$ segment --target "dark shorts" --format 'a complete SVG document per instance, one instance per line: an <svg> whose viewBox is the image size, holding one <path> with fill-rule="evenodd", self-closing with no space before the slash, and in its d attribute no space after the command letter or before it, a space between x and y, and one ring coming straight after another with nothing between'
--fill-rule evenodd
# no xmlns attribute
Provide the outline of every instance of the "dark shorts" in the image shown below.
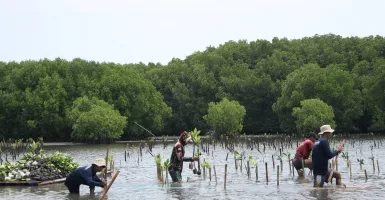
<svg viewBox="0 0 385 200"><path fill-rule="evenodd" d="M76 184L65 183L65 185L66 185L68 189L71 194L79 194L80 192L79 193L80 187L80 185Z"/></svg>
<svg viewBox="0 0 385 200"><path fill-rule="evenodd" d="M177 181L182 180L181 172L179 171L170 170L169 173L171 177L173 182L179 182Z"/></svg>
<svg viewBox="0 0 385 200"><path fill-rule="evenodd" d="M317 187L323 187L323 186L325 182L328 183L328 181L331 170L329 170L326 175L322 176L323 175L318 175L314 174L314 185L312 186ZM332 178L336 178L337 176L337 174L334 170L332 177ZM317 180L317 178L319 179L321 180ZM321 176L319 177L316 176Z"/></svg>
<svg viewBox="0 0 385 200"><path fill-rule="evenodd" d="M301 169L302 169L303 164L302 163L302 159L295 159L295 161L294 159L292 163L293 165L296 169L297 171Z"/></svg>

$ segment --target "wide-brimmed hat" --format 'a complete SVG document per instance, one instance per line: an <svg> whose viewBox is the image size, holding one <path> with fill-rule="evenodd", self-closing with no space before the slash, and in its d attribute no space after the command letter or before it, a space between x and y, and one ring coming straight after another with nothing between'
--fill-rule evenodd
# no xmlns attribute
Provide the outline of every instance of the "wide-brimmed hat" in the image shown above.
<svg viewBox="0 0 385 200"><path fill-rule="evenodd" d="M317 134L322 135L326 132L333 133L334 131L331 127L330 125L324 125L320 127L320 131L322 131Z"/></svg>
<svg viewBox="0 0 385 200"><path fill-rule="evenodd" d="M99 158L97 159L91 164L99 166L100 167L105 167L106 166L105 159L103 158Z"/></svg>

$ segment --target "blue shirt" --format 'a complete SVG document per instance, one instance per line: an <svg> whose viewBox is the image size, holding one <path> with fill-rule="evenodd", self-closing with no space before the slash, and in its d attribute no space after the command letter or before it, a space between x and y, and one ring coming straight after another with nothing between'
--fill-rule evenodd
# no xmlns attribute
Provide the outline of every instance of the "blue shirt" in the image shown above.
<svg viewBox="0 0 385 200"><path fill-rule="evenodd" d="M101 180L96 176L96 172L93 171L93 169L92 165L90 166L86 166L80 167L71 172L66 178L66 185L79 185L84 184L82 185L87 185L92 189L96 186L103 187L103 184Z"/></svg>
<svg viewBox="0 0 385 200"><path fill-rule="evenodd" d="M338 153L337 151L333 152L331 152L329 144L327 139L323 138L320 138L315 144L313 149L312 156L312 163L313 173L316 175L326 175L328 171L328 160L336 156Z"/></svg>

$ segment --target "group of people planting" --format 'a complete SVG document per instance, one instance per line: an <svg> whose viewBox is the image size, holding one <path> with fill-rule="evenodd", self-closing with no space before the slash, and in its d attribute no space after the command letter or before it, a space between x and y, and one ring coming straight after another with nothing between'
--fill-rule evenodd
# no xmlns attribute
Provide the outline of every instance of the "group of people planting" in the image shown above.
<svg viewBox="0 0 385 200"><path fill-rule="evenodd" d="M314 187L323 187L324 183L328 183L330 175L332 172L331 178L336 178L336 185L341 185L341 173L328 168L329 160L333 158L343 151L344 147L344 142L342 141L336 148L334 152L331 151L328 140L331 136L334 131L330 125L324 125L320 127L320 132L317 134L320 136L319 140L315 133L309 133L308 138L299 145L296 151L295 157L292 161L293 166L295 167L297 171L299 176L304 176L304 168L308 168L313 171L314 179ZM312 154L311 159L309 159L311 152Z"/></svg>
<svg viewBox="0 0 385 200"><path fill-rule="evenodd" d="M343 151L343 142L339 144L334 152L331 151L328 140L334 131L330 125L324 125L320 127L320 132L317 134L320 136L319 140L316 133L309 133L308 138L298 146L295 156L292 162L297 171L299 176L304 176L304 167L313 170L314 180L314 187L323 187L324 183L327 183L331 172L332 173L331 177L336 179L336 184L341 186L341 175L339 172L329 169L328 165L328 161ZM103 187L107 184L97 177L96 173L104 170L106 166L104 161L101 159L95 161L92 165L79 168L70 173L66 179L65 183L70 193L79 193L80 184L88 185L92 193L95 186ZM173 182L177 182L183 179L182 178L183 162L191 162L198 161L200 157L184 157L185 153L184 147L189 143L194 142L188 132L182 132L172 150L170 164L168 170ZM310 154L312 154L310 159Z"/></svg>

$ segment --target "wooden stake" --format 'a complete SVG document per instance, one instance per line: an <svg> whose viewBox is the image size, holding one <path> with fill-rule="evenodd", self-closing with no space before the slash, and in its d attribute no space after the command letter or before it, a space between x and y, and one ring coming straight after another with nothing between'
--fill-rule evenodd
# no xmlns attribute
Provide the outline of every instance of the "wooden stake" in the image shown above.
<svg viewBox="0 0 385 200"><path fill-rule="evenodd" d="M241 166L240 167L242 173L243 164L242 160L243 161L241 158L240 162L241 160Z"/></svg>
<svg viewBox="0 0 385 200"><path fill-rule="evenodd" d="M226 189L226 185L227 175L227 164L225 164L225 169L224 182L224 189Z"/></svg>
<svg viewBox="0 0 385 200"><path fill-rule="evenodd" d="M104 191L102 197L98 200L103 200L105 197L108 191L114 182L118 175L119 175L120 172L119 169L113 177L110 183L106 189Z"/></svg>
<svg viewBox="0 0 385 200"><path fill-rule="evenodd" d="M215 181L217 185L217 178L215 164L214 167L214 169Z"/></svg>
<svg viewBox="0 0 385 200"><path fill-rule="evenodd" d="M109 149L109 145L107 145L106 153L105 166L104 180L106 181L106 185L107 183L107 179L108 165L108 161ZM104 188L105 191L107 188Z"/></svg>
<svg viewBox="0 0 385 200"><path fill-rule="evenodd" d="M375 173L375 167L374 156L372 160L373 169L373 173Z"/></svg>
<svg viewBox="0 0 385 200"><path fill-rule="evenodd" d="M211 183L211 166L209 169L209 179Z"/></svg>
<svg viewBox="0 0 385 200"><path fill-rule="evenodd" d="M380 172L379 163L377 159L377 167L378 175Z"/></svg>
<svg viewBox="0 0 385 200"><path fill-rule="evenodd" d="M335 164L334 160L332 160L332 168L328 178L328 182L330 183L332 178L332 176L334 172Z"/></svg>
<svg viewBox="0 0 385 200"><path fill-rule="evenodd" d="M250 172L249 161L247 161L247 170L248 178L250 178Z"/></svg>
<svg viewBox="0 0 385 200"><path fill-rule="evenodd" d="M336 170L334 171L338 171L338 155L337 153L335 160L335 166L336 164L335 168Z"/></svg>
<svg viewBox="0 0 385 200"><path fill-rule="evenodd" d="M256 166L255 174L256 172L256 181L258 181L258 163Z"/></svg>
<svg viewBox="0 0 385 200"><path fill-rule="evenodd" d="M272 155L273 168L274 169L275 169L275 165L274 156Z"/></svg>
<svg viewBox="0 0 385 200"><path fill-rule="evenodd" d="M352 181L352 169L351 162L349 159L348 163L349 163L350 177L350 181Z"/></svg>
<svg viewBox="0 0 385 200"><path fill-rule="evenodd" d="M265 162L266 178L266 181L268 185L268 173L267 162Z"/></svg>
<svg viewBox="0 0 385 200"><path fill-rule="evenodd" d="M292 169L290 159L288 160L290 171L289 176L292 172Z"/></svg>
<svg viewBox="0 0 385 200"><path fill-rule="evenodd" d="M237 160L235 154L234 155L235 168L237 171Z"/></svg>
<svg viewBox="0 0 385 200"><path fill-rule="evenodd" d="M366 182L368 178L367 177L367 173L366 169L364 170L365 176L365 177Z"/></svg>
<svg viewBox="0 0 385 200"><path fill-rule="evenodd" d="M277 185L279 185L279 165L277 165Z"/></svg>

